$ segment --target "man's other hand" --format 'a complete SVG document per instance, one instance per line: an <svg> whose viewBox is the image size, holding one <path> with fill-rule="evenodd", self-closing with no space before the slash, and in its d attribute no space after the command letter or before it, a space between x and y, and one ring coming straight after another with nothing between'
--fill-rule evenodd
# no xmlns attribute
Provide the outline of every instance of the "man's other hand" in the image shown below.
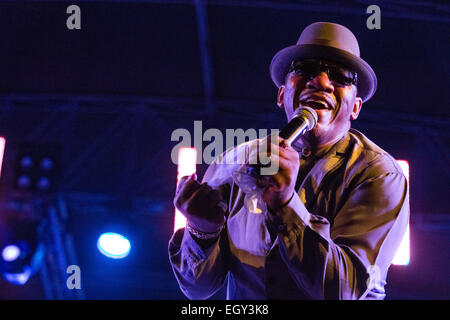
<svg viewBox="0 0 450 320"><path fill-rule="evenodd" d="M225 222L225 217L226 207L221 194L219 191L212 188L206 183L199 183L196 179L195 174L189 176L185 176L181 178L178 184L174 202L175 207L185 216L190 226L196 230L208 233L216 232L220 230Z"/></svg>

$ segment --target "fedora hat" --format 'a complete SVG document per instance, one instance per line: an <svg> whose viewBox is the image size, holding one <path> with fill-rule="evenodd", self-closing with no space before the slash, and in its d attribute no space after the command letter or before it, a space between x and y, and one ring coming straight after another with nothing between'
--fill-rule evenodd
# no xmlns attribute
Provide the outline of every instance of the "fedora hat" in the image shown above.
<svg viewBox="0 0 450 320"><path fill-rule="evenodd" d="M306 27L301 34L296 44L285 48L277 52L273 58L270 65L270 74L273 81L277 87L281 86L293 60L313 58L326 59L340 64L357 73L357 83L358 95L364 102L370 99L376 91L377 83L377 79L374 71L360 56L359 46L356 38L350 30L343 26L338 24L326 22L316 22Z"/></svg>

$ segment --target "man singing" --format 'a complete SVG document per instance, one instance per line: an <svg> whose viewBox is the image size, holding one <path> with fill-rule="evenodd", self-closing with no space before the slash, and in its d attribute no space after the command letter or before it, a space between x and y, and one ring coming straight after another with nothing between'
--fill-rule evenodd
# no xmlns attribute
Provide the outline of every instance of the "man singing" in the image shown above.
<svg viewBox="0 0 450 320"><path fill-rule="evenodd" d="M227 280L227 299L384 299L387 272L405 232L409 216L407 180L394 159L360 132L351 128L351 121L357 119L363 103L372 97L376 89L377 79L373 70L360 56L358 43L352 32L343 26L333 23L317 22L305 28L296 44L283 49L276 53L270 65L270 75L278 88L277 105L284 110L289 121L298 107L307 106L316 111L318 117L317 126L305 134L292 146L286 144L282 138L272 142L279 152L270 154L271 161L278 161L279 169L273 174L265 177L259 186L263 188L262 198L267 207L262 213L251 213L244 204L245 194L231 179L219 186L212 187L208 182L223 169L219 161L210 165L201 184L194 176L181 178L174 201L175 206L187 219L187 227L179 230L172 237L169 244L169 257L174 273L183 293L191 299L205 299L213 295Z"/></svg>

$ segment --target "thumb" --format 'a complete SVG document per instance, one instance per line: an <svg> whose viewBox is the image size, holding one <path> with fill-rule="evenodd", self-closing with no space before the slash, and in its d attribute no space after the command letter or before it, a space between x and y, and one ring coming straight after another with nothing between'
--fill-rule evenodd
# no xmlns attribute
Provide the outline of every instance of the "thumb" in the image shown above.
<svg viewBox="0 0 450 320"><path fill-rule="evenodd" d="M197 178L198 178L196 173L192 173L194 174L182 176L179 180L176 187L176 193L178 193L178 192L186 182L193 180L197 180Z"/></svg>

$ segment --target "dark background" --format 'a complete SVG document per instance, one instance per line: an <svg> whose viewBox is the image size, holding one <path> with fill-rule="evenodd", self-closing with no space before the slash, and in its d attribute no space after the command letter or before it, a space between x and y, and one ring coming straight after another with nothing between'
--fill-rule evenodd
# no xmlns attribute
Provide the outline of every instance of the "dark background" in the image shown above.
<svg viewBox="0 0 450 320"><path fill-rule="evenodd" d="M449 192L449 80L450 6L443 1L198 1L30 1L0 2L0 134L7 139L1 182L5 202L14 194L14 162L24 142L58 145L60 149L59 187L44 198L48 205L37 214L48 220L49 207L57 208L58 222L49 223L48 250L43 268L23 286L15 286L0 278L0 299L21 299L84 298L89 299L184 299L172 274L167 255L167 244L173 230L173 197L176 181L176 166L171 162L170 153L176 143L169 140L174 129L183 127L193 132L193 120L202 120L204 132L207 128L280 128L285 122L284 114L275 104L277 89L271 81L268 70L271 59L277 51L296 42L302 29L312 22L325 21L341 23L353 31L359 41L362 56L377 73L379 85L375 96L367 102L354 126L396 158L408 160L410 165L411 239L411 263L407 266L393 266L388 276L387 299L449 299L449 233L450 227ZM114 224L125 230L130 237L133 245L130 256L122 260L107 259L96 250L96 239L103 230L108 230ZM78 264L82 271L82 290L68 292L65 288L65 265ZM366 26L366 7L377 3L381 9L381 30L369 30ZM81 7L81 30L68 30L66 9L72 3ZM204 172L206 166L199 166L199 173ZM60 238L62 246L54 245Z"/></svg>

